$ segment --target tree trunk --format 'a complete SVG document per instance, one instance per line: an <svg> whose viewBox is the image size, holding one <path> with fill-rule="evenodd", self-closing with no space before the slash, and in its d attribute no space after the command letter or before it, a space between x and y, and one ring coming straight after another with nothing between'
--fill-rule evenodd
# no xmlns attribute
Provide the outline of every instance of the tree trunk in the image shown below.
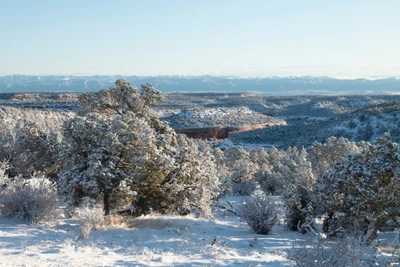
<svg viewBox="0 0 400 267"><path fill-rule="evenodd" d="M330 229L330 223L333 218L334 213L332 212L328 212L328 218L326 218L323 220L322 229L324 233L328 233Z"/></svg>
<svg viewBox="0 0 400 267"><path fill-rule="evenodd" d="M107 216L110 214L110 195L108 191L106 189L104 193L103 205L104 215Z"/></svg>

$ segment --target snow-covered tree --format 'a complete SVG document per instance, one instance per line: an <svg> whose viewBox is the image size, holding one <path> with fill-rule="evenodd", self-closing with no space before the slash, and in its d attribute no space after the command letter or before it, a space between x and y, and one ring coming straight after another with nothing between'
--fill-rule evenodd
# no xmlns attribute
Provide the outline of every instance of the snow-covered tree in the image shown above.
<svg viewBox="0 0 400 267"><path fill-rule="evenodd" d="M298 224L301 223L305 223L310 221L314 213L313 202L315 179L311 169L311 164L307 158L307 153L304 148L299 151L295 148L288 148L287 153L291 162L290 165L291 173L287 174L284 187L283 196L283 200L288 208L287 215L287 224L290 230L297 230Z"/></svg>
<svg viewBox="0 0 400 267"><path fill-rule="evenodd" d="M229 172L230 174L229 168L227 165L226 158L223 151L219 148L215 148L213 151L213 155L218 172L219 186L218 193L218 197L222 197L231 194L232 189Z"/></svg>
<svg viewBox="0 0 400 267"><path fill-rule="evenodd" d="M208 169L201 174L196 174L196 168L202 165L200 153L192 143L184 136L177 136L173 129L159 120L150 108L160 100L160 92L156 90L149 84L142 85L142 91L138 93L136 88L123 80L116 80L116 86L93 94L84 94L79 100L79 107L78 116L66 122L64 126L65 159L68 165L59 178L60 188L65 192L73 195L73 200L78 204L85 196L94 199L103 198L105 214L109 214L111 205L115 207L125 205L132 202L137 214L147 213L151 210L164 211L178 211L182 201L187 201L189 206L211 194L213 184L209 184L209 178L213 175L206 176ZM187 191L196 192L197 196L192 195Z"/></svg>
<svg viewBox="0 0 400 267"><path fill-rule="evenodd" d="M267 194L273 194L277 191L282 194L283 200L287 208L287 221L288 227L292 230L297 230L297 224L306 222L312 217L313 211L312 202L315 179L311 169L311 164L308 160L308 154L304 148L300 150L294 147L289 147L286 151L277 149L273 146L268 152L266 157L256 174L256 177L261 189Z"/></svg>
<svg viewBox="0 0 400 267"><path fill-rule="evenodd" d="M256 172L258 167L257 164L253 163L250 157L250 153L242 147L237 146L225 150L224 152L226 165L229 170L229 172L226 183L230 183L230 186L233 194L244 195L249 195L255 190L256 186L256 182L254 178Z"/></svg>
<svg viewBox="0 0 400 267"><path fill-rule="evenodd" d="M256 179L260 185L261 189L268 195L270 194L273 195L276 193L281 193L284 185L286 177L288 177L290 172L286 163L288 163L287 155L284 150L279 150L274 147L272 147L267 154L261 153L263 154L258 153L261 157L256 161L259 162L259 168L255 175Z"/></svg>
<svg viewBox="0 0 400 267"><path fill-rule="evenodd" d="M34 173L41 173L49 177L53 178L57 177L57 173L61 166L59 155L60 151L60 143L57 134L52 131L46 132L42 129L35 122L27 121L24 126L16 132L16 138L12 153L13 157L11 162L15 173L21 174L28 177Z"/></svg>
<svg viewBox="0 0 400 267"><path fill-rule="evenodd" d="M332 227L335 218L350 221L350 224L355 225L364 230L364 237L366 242L371 242L374 238L376 234L378 220L386 220L400 213L400 153L399 146L395 143L391 141L389 134L385 134L382 138L377 138L373 144L368 146L359 153L349 154L345 155L340 161L336 163L332 170L324 174L318 178L317 189L321 201L317 204L321 209L330 216L330 223Z"/></svg>
<svg viewBox="0 0 400 267"><path fill-rule="evenodd" d="M212 200L216 198L218 194L219 179L215 160L212 149L209 144L203 141L194 142L194 141L182 136L177 137L180 150L182 150L181 154L177 156L177 162L180 167L175 170L176 176L175 182L170 184L170 187L179 189L176 195L177 210L180 214L195 213L201 213L207 216L211 216L211 212L210 207L212 203Z"/></svg>
<svg viewBox="0 0 400 267"><path fill-rule="evenodd" d="M362 150L362 145L350 141L346 138L340 137L341 138L333 137L329 137L325 143L314 142L309 152L308 158L311 161L313 173L316 177L320 175L333 168L334 164L342 158L346 154L354 153L358 153Z"/></svg>

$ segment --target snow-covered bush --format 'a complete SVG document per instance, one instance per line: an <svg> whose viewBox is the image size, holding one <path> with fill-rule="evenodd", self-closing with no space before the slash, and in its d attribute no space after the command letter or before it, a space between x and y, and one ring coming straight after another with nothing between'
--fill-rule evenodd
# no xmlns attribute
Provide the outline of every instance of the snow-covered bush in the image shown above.
<svg viewBox="0 0 400 267"><path fill-rule="evenodd" d="M18 177L6 184L6 188L0 193L0 214L4 216L9 216L19 220L28 221L26 222L34 223L54 221L60 214L58 207L58 197L56 185L46 178L36 178L26 179Z"/></svg>
<svg viewBox="0 0 400 267"><path fill-rule="evenodd" d="M278 214L276 206L261 195L256 195L253 197L248 199L244 202L240 204L239 209L239 214L240 218L246 222L257 234L262 234L266 235L270 233L273 227L276 223L278 219Z"/></svg>
<svg viewBox="0 0 400 267"><path fill-rule="evenodd" d="M360 244L359 240L352 238L331 239L320 239L312 241L310 240L302 241L294 247L290 256L289 257L295 262L295 266L300 267L335 267L350 266L355 267L360 266L368 266L364 260L364 256L368 253L367 249Z"/></svg>
<svg viewBox="0 0 400 267"><path fill-rule="evenodd" d="M103 211L101 207L92 207L86 206L78 211L79 225L79 239L87 239L92 229L93 230L97 230L101 229L104 225L105 222L103 214Z"/></svg>

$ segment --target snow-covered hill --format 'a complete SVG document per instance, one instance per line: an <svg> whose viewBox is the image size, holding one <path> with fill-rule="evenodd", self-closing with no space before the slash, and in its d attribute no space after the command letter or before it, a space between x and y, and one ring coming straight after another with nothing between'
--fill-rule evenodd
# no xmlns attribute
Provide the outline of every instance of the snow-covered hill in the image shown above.
<svg viewBox="0 0 400 267"><path fill-rule="evenodd" d="M176 129L198 128L219 127L239 127L257 125L265 124L272 125L286 125L285 121L280 119L271 117L267 115L256 112L246 107L237 107L227 108L221 107L223 108L212 108L184 110L179 113L162 118L169 122L170 126Z"/></svg>

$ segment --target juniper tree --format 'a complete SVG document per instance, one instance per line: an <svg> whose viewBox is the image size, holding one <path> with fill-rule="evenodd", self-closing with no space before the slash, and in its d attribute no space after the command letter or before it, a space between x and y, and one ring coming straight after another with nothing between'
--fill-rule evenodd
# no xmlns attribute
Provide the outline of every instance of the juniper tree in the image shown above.
<svg viewBox="0 0 400 267"><path fill-rule="evenodd" d="M310 221L314 213L313 200L314 194L315 178L311 169L311 163L307 160L308 155L305 149L298 150L294 148L289 147L287 151L286 165L290 171L286 172L284 182L283 198L284 202L288 208L287 217L287 225L292 230L297 230L298 224L301 223L305 223Z"/></svg>
<svg viewBox="0 0 400 267"><path fill-rule="evenodd" d="M40 128L35 122L27 121L22 129L17 130L15 143L12 149L12 164L14 172L25 176L29 176L35 173L41 173L51 178L57 178L57 173L61 167L59 155L61 149L57 134L51 130L47 132Z"/></svg>
<svg viewBox="0 0 400 267"><path fill-rule="evenodd" d="M323 212L325 212L336 218L341 218L351 222L348 224L357 225L364 230L364 240L369 243L375 238L378 220L386 220L400 213L400 150L398 144L391 141L389 133L381 137L376 139L374 143L367 146L359 153L347 154L328 172L318 178L317 188L319 196L321 200L319 205Z"/></svg>
<svg viewBox="0 0 400 267"><path fill-rule="evenodd" d="M250 157L250 152L242 147L232 147L224 151L226 165L228 168L228 175L227 179L230 184L233 194L244 195L250 195L254 190L256 186L256 182L253 178L257 170L257 164L253 163Z"/></svg>
<svg viewBox="0 0 400 267"><path fill-rule="evenodd" d="M333 168L334 164L342 158L345 154L354 153L359 153L362 148L362 144L358 144L347 139L342 137L338 138L332 136L327 139L325 143L314 142L309 150L308 157L311 162L312 166L313 173L316 177L320 175Z"/></svg>
<svg viewBox="0 0 400 267"><path fill-rule="evenodd" d="M187 198L189 190L193 190L194 186L201 188L207 184L207 179L194 178L193 172L195 158L201 158L192 145L187 146L189 141L183 136L177 136L174 130L166 123L159 120L150 107L158 102L161 98L161 93L148 84L142 85L142 89L139 93L136 88L123 80L117 80L116 85L108 89L92 94L85 94L80 97L78 102L79 110L76 117L66 122L64 126L64 140L65 148L64 159L68 161L66 170L61 173L59 179L60 187L64 192L72 194L75 204L79 203L85 196L94 199L103 198L105 214L109 214L111 205L116 206L132 202L137 214L148 213L151 209L163 212L170 210L177 210L182 201L196 201L204 195L197 189L198 198Z"/></svg>

